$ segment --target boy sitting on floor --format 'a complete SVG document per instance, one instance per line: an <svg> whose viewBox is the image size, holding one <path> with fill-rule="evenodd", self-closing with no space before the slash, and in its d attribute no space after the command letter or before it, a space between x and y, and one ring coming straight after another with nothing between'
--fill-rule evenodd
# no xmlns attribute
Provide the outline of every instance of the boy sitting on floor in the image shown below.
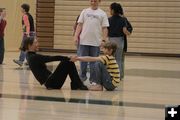
<svg viewBox="0 0 180 120"><path fill-rule="evenodd" d="M117 45L115 43L111 42L105 42L103 46L103 51L104 55L103 56L95 57L91 57L87 56L83 57L77 57L76 60L87 62L92 62L96 61L94 71L94 76L93 83L90 85L89 90L92 90L99 91L103 90L103 86L106 90L111 91L113 90L119 85L120 81L120 74L117 62L116 61L114 55L116 51L117 47Z"/></svg>

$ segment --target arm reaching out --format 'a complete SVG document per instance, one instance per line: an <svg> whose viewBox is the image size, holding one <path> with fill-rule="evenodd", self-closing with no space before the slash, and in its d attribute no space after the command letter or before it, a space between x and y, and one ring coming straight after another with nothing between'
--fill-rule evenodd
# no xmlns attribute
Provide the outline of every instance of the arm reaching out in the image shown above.
<svg viewBox="0 0 180 120"><path fill-rule="evenodd" d="M77 57L77 60L85 62L91 62L100 61L101 60L100 57L94 57L86 56L84 57Z"/></svg>

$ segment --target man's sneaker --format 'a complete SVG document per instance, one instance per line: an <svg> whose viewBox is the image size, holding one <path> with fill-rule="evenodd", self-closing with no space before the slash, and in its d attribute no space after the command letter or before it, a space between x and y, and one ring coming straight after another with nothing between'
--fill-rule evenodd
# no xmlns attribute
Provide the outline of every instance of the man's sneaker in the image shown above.
<svg viewBox="0 0 180 120"><path fill-rule="evenodd" d="M24 65L23 64L23 62L18 60L13 59L15 60L12 61L20 66Z"/></svg>

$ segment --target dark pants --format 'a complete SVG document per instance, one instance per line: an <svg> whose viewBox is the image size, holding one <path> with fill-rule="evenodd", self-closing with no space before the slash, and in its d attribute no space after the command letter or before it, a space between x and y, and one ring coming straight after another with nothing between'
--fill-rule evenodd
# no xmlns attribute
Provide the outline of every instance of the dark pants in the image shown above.
<svg viewBox="0 0 180 120"><path fill-rule="evenodd" d="M0 37L0 64L2 64L4 59L4 50L5 52L4 43L4 38L2 37Z"/></svg>
<svg viewBox="0 0 180 120"><path fill-rule="evenodd" d="M69 75L71 80L71 89L77 89L81 86L83 85L83 84L80 79L75 65L73 62L67 61L64 61L60 62L56 69L49 77L45 84L46 88L49 89L60 89L63 85L67 77L67 75Z"/></svg>

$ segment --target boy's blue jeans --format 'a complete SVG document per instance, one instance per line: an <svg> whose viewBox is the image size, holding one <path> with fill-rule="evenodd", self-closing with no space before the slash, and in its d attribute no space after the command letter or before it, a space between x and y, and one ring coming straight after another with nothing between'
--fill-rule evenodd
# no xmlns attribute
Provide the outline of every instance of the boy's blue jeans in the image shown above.
<svg viewBox="0 0 180 120"><path fill-rule="evenodd" d="M106 66L101 62L99 61L95 63L95 72L94 76L93 81L94 82L103 86L106 90L111 91L115 89L115 87L112 83L112 78L107 70Z"/></svg>
<svg viewBox="0 0 180 120"><path fill-rule="evenodd" d="M95 46L83 45L79 45L79 55L82 56L90 56L95 57L99 56L100 52L100 47ZM81 80L86 80L87 76L86 74L87 72L87 68L88 62L80 62L80 76ZM90 79L88 80L92 81L93 78L92 77L94 74L94 66L95 62L91 62L89 63L90 67Z"/></svg>

